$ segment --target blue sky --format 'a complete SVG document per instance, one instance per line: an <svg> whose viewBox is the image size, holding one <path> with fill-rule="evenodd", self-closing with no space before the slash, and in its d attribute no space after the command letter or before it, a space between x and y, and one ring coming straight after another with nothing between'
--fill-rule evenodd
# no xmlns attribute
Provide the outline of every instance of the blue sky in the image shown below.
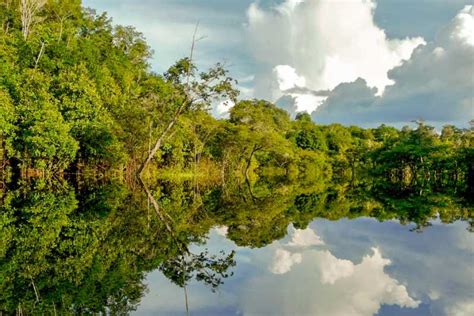
<svg viewBox="0 0 474 316"><path fill-rule="evenodd" d="M232 75L239 80L243 98L264 98L277 103L293 114L304 110L310 112L316 121L324 123L338 122L368 126L384 123L401 126L414 119L422 118L437 126L449 123L466 126L469 120L474 118L473 91L474 54L473 33L474 13L469 5L472 1L458 0L216 0L84 0L84 5L109 13L115 23L134 26L143 33L155 52L151 67L158 72L162 72L177 59L188 54L194 27L199 22L199 34L206 37L198 43L196 60L201 67L207 67L216 62L225 62ZM225 108L216 108L215 115L225 115ZM425 69L434 62L434 69Z"/></svg>

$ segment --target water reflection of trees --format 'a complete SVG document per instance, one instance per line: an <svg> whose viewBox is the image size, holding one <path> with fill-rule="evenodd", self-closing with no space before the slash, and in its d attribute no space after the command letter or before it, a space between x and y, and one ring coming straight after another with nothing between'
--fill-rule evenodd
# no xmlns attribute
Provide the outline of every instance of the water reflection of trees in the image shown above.
<svg viewBox="0 0 474 316"><path fill-rule="evenodd" d="M188 250L187 245L192 242L202 242L207 230L187 231L177 225L166 228L168 224L155 215L146 197L141 190L132 191L120 183L89 184L86 189L75 189L66 182L55 181L47 183L40 180L23 184L4 193L1 197L0 240L0 310L7 314L84 314L96 313L127 314L135 309L146 290L144 283L145 273L161 268L172 281L179 279L179 273L169 268L170 264L181 261L185 267L186 283L193 277L216 288L228 274L227 269L234 265L233 252L228 255L213 255L206 252L195 254ZM169 219L174 222L173 213Z"/></svg>
<svg viewBox="0 0 474 316"><path fill-rule="evenodd" d="M297 228L304 228L312 221L317 218L322 218L330 220L338 220L344 218L352 219L360 217L372 217L380 221L397 220L403 225L411 224L415 225L414 231L422 231L425 227L429 227L432 221L439 219L444 223L451 223L458 220L469 222L469 228L472 232L474 210L472 204L462 197L448 192L425 191L411 190L394 194L393 187L388 187L384 184L362 179L353 183L333 183L324 185L320 183L313 184L309 186L300 184L277 182L273 185L267 182L255 183L251 194L243 190L232 190L233 194L225 194L219 189L215 189L207 198L208 210L220 225L228 225L228 238L232 239L237 245L255 247L261 247L285 236L287 227L291 222Z"/></svg>
<svg viewBox="0 0 474 316"><path fill-rule="evenodd" d="M190 244L205 245L209 229L216 225L228 227L228 238L240 246L261 247L284 237L291 222L297 228L304 228L316 218L335 220L345 218L372 217L381 221L399 220L401 224L414 224L414 230L420 232L438 217L444 224L460 220L469 222L469 230L473 232L473 207L465 199L450 192L431 190L414 190L396 191L385 183L362 179L348 183L297 183L280 180L262 179L256 182L243 182L196 190L192 183L158 183L149 187L132 189L118 182L92 183L76 188L64 181L32 181L4 190L0 196L1 205L0 230L0 310L6 313L41 314L64 314L108 312L112 314L126 314L135 309L146 290L143 281L147 272L158 269L174 283L184 289L191 280L202 282L214 290L230 275L235 264L234 252L211 254L206 250L196 253L189 250Z"/></svg>

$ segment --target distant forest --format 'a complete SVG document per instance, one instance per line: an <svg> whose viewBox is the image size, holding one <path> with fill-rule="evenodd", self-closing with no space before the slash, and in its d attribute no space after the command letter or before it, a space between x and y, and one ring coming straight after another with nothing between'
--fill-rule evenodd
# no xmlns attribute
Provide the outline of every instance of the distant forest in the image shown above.
<svg viewBox="0 0 474 316"><path fill-rule="evenodd" d="M416 128L405 127L401 130L383 125L372 130L351 126L315 124L307 114L300 114L293 120L285 111L264 100L238 100L237 82L229 77L227 70L219 63L205 71L198 70L191 56L178 60L165 74L156 74L150 68L151 50L142 35L133 28L113 25L110 18L82 6L80 0L0 0L0 170L4 181L8 173L27 174L60 174L66 172L77 173L90 168L98 171L115 170L131 176L154 176L161 170L177 170L197 173L202 172L217 178L276 176L294 179L313 177L343 177L350 180L358 172L381 176L400 188L429 183L474 195L474 129L461 129L447 125L439 132L419 121ZM218 102L235 102L228 119L215 119L208 110Z"/></svg>

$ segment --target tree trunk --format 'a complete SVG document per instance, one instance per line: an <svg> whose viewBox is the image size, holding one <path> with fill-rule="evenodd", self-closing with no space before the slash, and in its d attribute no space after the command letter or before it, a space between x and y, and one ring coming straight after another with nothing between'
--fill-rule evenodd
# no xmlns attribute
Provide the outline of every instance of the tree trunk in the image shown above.
<svg viewBox="0 0 474 316"><path fill-rule="evenodd" d="M226 183L225 180L225 173L227 165L227 152L225 152L223 156L223 159L221 167L221 177L222 185L224 188Z"/></svg>
<svg viewBox="0 0 474 316"><path fill-rule="evenodd" d="M21 0L20 5L21 20L23 37L25 41L27 40L29 35L31 31L31 28L35 22L35 18L37 14L46 4L46 0Z"/></svg>
<svg viewBox="0 0 474 316"><path fill-rule="evenodd" d="M35 64L34 68L36 69L42 56L44 52L45 46L45 42L42 41L41 43L41 47L39 53L35 62Z"/></svg>
<svg viewBox="0 0 474 316"><path fill-rule="evenodd" d="M156 142L154 147L153 148L149 153L146 159L142 164L139 169L137 174L140 177L145 169L156 154L159 149L160 149L162 142L169 132L172 129L176 122L179 116L175 116L171 122L168 125Z"/></svg>
<svg viewBox="0 0 474 316"><path fill-rule="evenodd" d="M248 178L248 174L251 164L251 163L253 156L258 149L257 145L253 145L255 146L253 147L250 155L247 161L247 163L245 171L245 176L247 180Z"/></svg>

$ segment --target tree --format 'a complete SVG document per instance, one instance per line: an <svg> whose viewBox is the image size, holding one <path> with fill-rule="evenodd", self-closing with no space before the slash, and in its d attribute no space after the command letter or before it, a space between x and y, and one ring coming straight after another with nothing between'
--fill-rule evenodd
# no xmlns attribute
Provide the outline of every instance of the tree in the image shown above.
<svg viewBox="0 0 474 316"><path fill-rule="evenodd" d="M263 100L248 100L239 102L231 109L229 122L234 125L233 130L234 136L237 141L236 145L241 151L240 155L245 157L245 165L244 174L247 179L249 176L249 172L254 155L261 151L270 151L275 155L274 158L283 158L279 161L285 164L291 157L291 144L284 138L290 125L290 119L288 113L276 107L275 105Z"/></svg>
<svg viewBox="0 0 474 316"><path fill-rule="evenodd" d="M206 72L197 74L197 70L191 58L184 58L179 61L167 71L164 76L167 83L170 89L165 97L170 111L170 119L163 129L147 157L138 170L140 176L162 145L163 140L167 137L180 117L183 113L208 108L212 102L216 102L222 99L229 99L235 101L238 95L238 91L233 88L234 80L227 76L228 72L224 69L222 64L218 64L213 68Z"/></svg>
<svg viewBox="0 0 474 316"><path fill-rule="evenodd" d="M45 5L47 1L45 0L21 0L20 3L22 30L24 40L27 40L33 26L35 24L41 20L38 15L41 11Z"/></svg>
<svg viewBox="0 0 474 316"><path fill-rule="evenodd" d="M14 106L9 94L6 90L0 87L0 170L4 169L4 165L7 160L14 155L14 142L16 134L16 129L15 122L17 119Z"/></svg>
<svg viewBox="0 0 474 316"><path fill-rule="evenodd" d="M64 120L48 90L49 81L45 76L35 70L30 70L25 72L21 85L17 87L18 102L15 107L21 120L17 123L18 130L15 146L17 157L22 163L24 167L28 167L32 166L51 170L54 169L64 169L73 161L78 148L78 144L70 134L70 126Z"/></svg>

